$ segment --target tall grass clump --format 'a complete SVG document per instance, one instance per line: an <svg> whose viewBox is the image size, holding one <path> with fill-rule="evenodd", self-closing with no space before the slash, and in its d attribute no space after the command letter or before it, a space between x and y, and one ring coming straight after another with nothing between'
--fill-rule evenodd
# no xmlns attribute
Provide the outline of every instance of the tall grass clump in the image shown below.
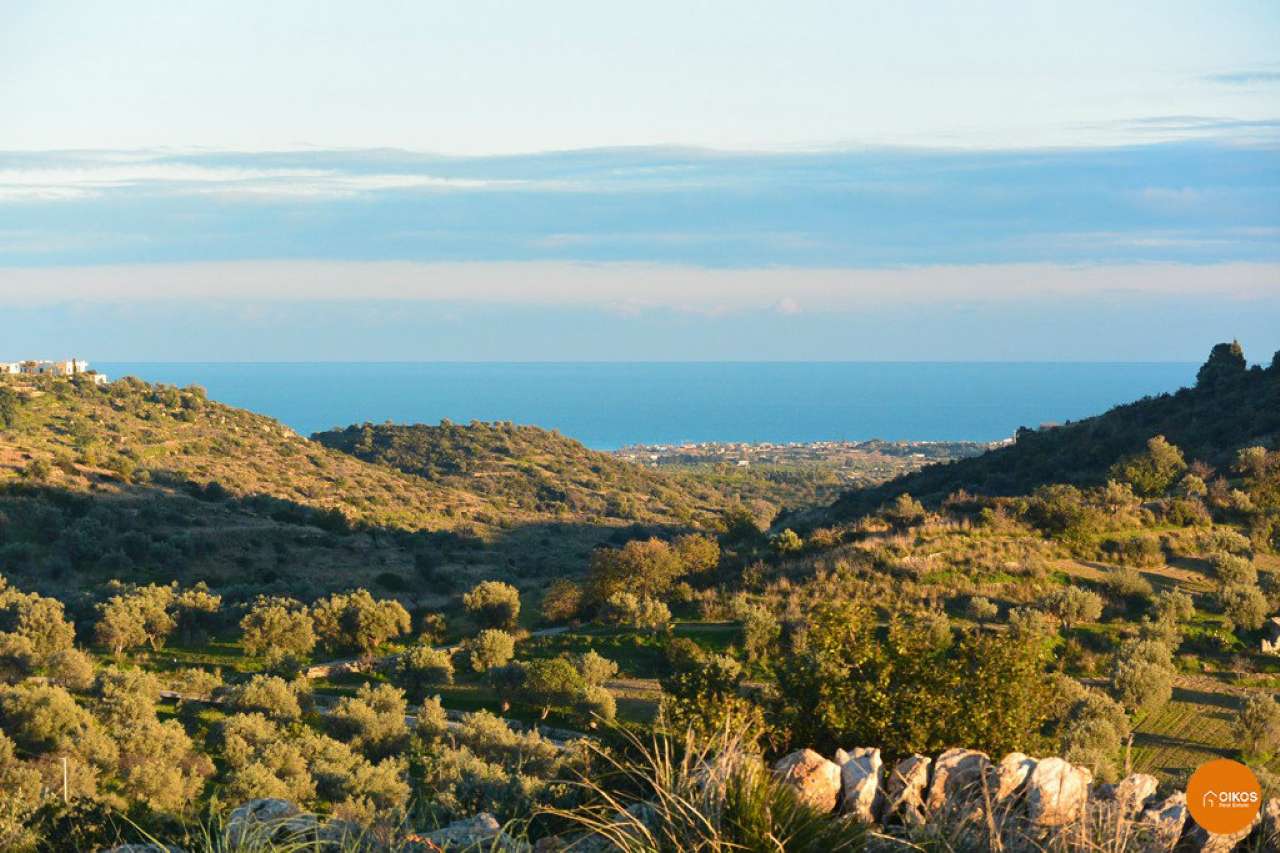
<svg viewBox="0 0 1280 853"><path fill-rule="evenodd" d="M602 843L623 853L782 853L828 853L865 850L865 830L860 825L809 806L800 799L793 788L775 779L752 744L726 731L700 742L689 733L682 738L658 734L650 740L620 729L621 749L609 750L595 746L604 772L580 783L585 790L585 805L572 809L546 808L541 812L567 826L564 835L589 850Z"/></svg>

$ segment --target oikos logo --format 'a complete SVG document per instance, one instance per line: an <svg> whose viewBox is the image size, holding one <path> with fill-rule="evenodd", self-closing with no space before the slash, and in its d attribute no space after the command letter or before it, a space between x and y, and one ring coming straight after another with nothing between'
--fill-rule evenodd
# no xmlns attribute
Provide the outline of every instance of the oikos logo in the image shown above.
<svg viewBox="0 0 1280 853"><path fill-rule="evenodd" d="M1244 829L1254 821L1261 807L1261 787L1254 773L1241 763L1228 759L1217 759L1200 766L1190 778L1187 789L1187 805L1194 820L1204 829L1217 834L1231 834Z"/></svg>

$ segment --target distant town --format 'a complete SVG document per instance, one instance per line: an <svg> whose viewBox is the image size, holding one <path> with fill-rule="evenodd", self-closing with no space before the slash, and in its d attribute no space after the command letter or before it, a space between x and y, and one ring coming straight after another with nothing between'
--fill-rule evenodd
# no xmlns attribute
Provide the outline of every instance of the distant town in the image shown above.
<svg viewBox="0 0 1280 853"><path fill-rule="evenodd" d="M891 476L929 464L974 456L992 448L1012 443L1013 439L991 442L949 441L893 441L873 439L864 441L827 440L823 441L779 443L767 442L705 442L674 444L632 445L614 451L614 455L623 460L652 467L714 465L724 465L738 468L816 465L862 477L877 478Z"/></svg>
<svg viewBox="0 0 1280 853"><path fill-rule="evenodd" d="M109 380L106 375L90 369L88 361L76 359L58 361L38 360L26 360L14 362L0 362L0 375L51 376L69 377L83 375L98 385L106 384Z"/></svg>

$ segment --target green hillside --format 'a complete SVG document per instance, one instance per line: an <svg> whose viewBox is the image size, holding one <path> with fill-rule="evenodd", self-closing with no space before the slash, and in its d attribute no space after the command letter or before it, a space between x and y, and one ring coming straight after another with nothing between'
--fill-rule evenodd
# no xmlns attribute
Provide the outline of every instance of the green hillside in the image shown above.
<svg viewBox="0 0 1280 853"><path fill-rule="evenodd" d="M327 447L455 489L471 493L508 511L545 514L553 516L598 516L663 523L685 523L724 501L717 491L688 478L677 478L613 458L553 431L505 422L474 422L464 426L445 421L438 425L359 425L314 434L311 439Z"/></svg>
<svg viewBox="0 0 1280 853"><path fill-rule="evenodd" d="M409 472L360 459L301 436L271 418L213 402L197 387L181 389L126 379L101 387L80 381L0 377L0 563L6 574L51 592L90 588L97 578L126 577L139 581L198 580L251 592L306 589L309 593L373 583L430 604L474 576L538 577L579 571L590 549L638 523L686 528L709 520L722 502L710 489L696 495L669 485L661 476L616 462L551 433L526 430L441 428L454 441L437 447L430 464ZM507 447L504 466L476 462ZM504 468L528 476L501 476Z"/></svg>
<svg viewBox="0 0 1280 853"><path fill-rule="evenodd" d="M1082 486L1102 484L1116 459L1142 450L1151 436L1162 435L1193 458L1219 468L1230 464L1238 448L1253 446L1276 447L1280 442L1280 352L1268 368L1248 367L1238 345L1221 343L1201 369L1196 386L1114 407L1104 414L1056 427L1019 431L1014 444L972 458L929 467L872 488L847 492L831 508L835 518L846 519L871 510L906 492L933 505L960 489L977 494L1009 496L1028 493L1047 483L1068 483Z"/></svg>

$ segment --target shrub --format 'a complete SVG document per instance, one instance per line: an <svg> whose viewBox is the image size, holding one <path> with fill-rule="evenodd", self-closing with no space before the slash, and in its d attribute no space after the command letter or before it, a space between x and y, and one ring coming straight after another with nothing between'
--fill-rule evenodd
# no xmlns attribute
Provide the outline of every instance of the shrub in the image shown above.
<svg viewBox="0 0 1280 853"><path fill-rule="evenodd" d="M1149 599L1153 591L1151 584L1138 572L1130 567L1109 572L1102 583L1110 595L1117 599L1132 602L1141 602Z"/></svg>
<svg viewBox="0 0 1280 853"><path fill-rule="evenodd" d="M548 587L542 600L540 612L544 621L552 624L570 621L577 616L581 608L583 596L581 588L573 582L562 578L553 581Z"/></svg>
<svg viewBox="0 0 1280 853"><path fill-rule="evenodd" d="M1041 598L1038 605L1043 611L1057 618L1065 630L1075 625L1083 622L1095 622L1100 618L1103 606L1101 597L1089 590L1074 586L1063 586L1052 591Z"/></svg>
<svg viewBox="0 0 1280 853"><path fill-rule="evenodd" d="M780 555L796 553L802 550L804 546L803 539L793 530L787 528L770 538L770 545L774 552Z"/></svg>
<svg viewBox="0 0 1280 853"><path fill-rule="evenodd" d="M1051 632L1053 628L1051 617L1042 611L1031 607L1016 607L1010 609L1007 617L1011 635L1023 638L1039 637Z"/></svg>
<svg viewBox="0 0 1280 853"><path fill-rule="evenodd" d="M466 609L478 623L484 627L511 630L517 625L520 609L520 596L518 590L509 584L498 581L483 581L463 596L463 602Z"/></svg>
<svg viewBox="0 0 1280 853"><path fill-rule="evenodd" d="M1158 538L1151 536L1132 536L1121 540L1107 539L1102 544L1102 550L1110 559L1125 565L1141 567L1158 566L1164 562L1164 553Z"/></svg>
<svg viewBox="0 0 1280 853"><path fill-rule="evenodd" d="M926 513L923 505L909 494L903 493L895 498L891 503L881 509L880 514L894 529L901 531L923 523Z"/></svg>
<svg viewBox="0 0 1280 853"><path fill-rule="evenodd" d="M1219 597L1226 617L1237 627L1249 631L1258 630L1266 620L1269 606L1262 591L1255 585L1236 584L1227 586L1220 592Z"/></svg>
<svg viewBox="0 0 1280 853"><path fill-rule="evenodd" d="M657 632L665 630L669 627L671 619L670 611L666 604L650 596L638 596L629 592L619 592L610 597L606 602L602 612L602 617L605 623L650 632Z"/></svg>
<svg viewBox="0 0 1280 853"><path fill-rule="evenodd" d="M576 709L583 717L591 721L594 726L596 717L607 722L616 719L616 701L612 694L603 686L595 685L587 685L577 700Z"/></svg>
<svg viewBox="0 0 1280 853"><path fill-rule="evenodd" d="M1241 585L1248 586L1256 584L1258 580L1258 574L1252 562L1247 558L1222 552L1218 552L1210 556L1210 562L1222 588Z"/></svg>
<svg viewBox="0 0 1280 853"><path fill-rule="evenodd" d="M983 596L975 596L970 598L966 606L966 614L969 618L982 625L998 617L1000 608L993 602Z"/></svg>
<svg viewBox="0 0 1280 853"><path fill-rule="evenodd" d="M599 686L616 676L619 670L618 664L600 655L592 649L576 658L575 665L585 684L592 686Z"/></svg>
<svg viewBox="0 0 1280 853"><path fill-rule="evenodd" d="M260 674L252 677L250 681L235 690L233 694L233 706L243 712L259 712L271 719L283 722L298 720L303 712L292 686L281 677Z"/></svg>
<svg viewBox="0 0 1280 853"><path fill-rule="evenodd" d="M1180 478L1188 467L1180 450L1158 434L1148 441L1146 451L1132 455L1120 461L1112 468L1111 475L1114 479L1130 484L1136 493L1143 496L1154 497L1163 494Z"/></svg>
<svg viewBox="0 0 1280 853"><path fill-rule="evenodd" d="M1163 590L1155 596L1151 606L1152 614L1157 622L1186 622L1193 618L1195 614L1194 602L1190 595L1176 589Z"/></svg>
<svg viewBox="0 0 1280 853"><path fill-rule="evenodd" d="M747 607L742 615L744 648L749 662L767 662L772 649L781 636L781 626L777 618L767 606L757 604Z"/></svg>

